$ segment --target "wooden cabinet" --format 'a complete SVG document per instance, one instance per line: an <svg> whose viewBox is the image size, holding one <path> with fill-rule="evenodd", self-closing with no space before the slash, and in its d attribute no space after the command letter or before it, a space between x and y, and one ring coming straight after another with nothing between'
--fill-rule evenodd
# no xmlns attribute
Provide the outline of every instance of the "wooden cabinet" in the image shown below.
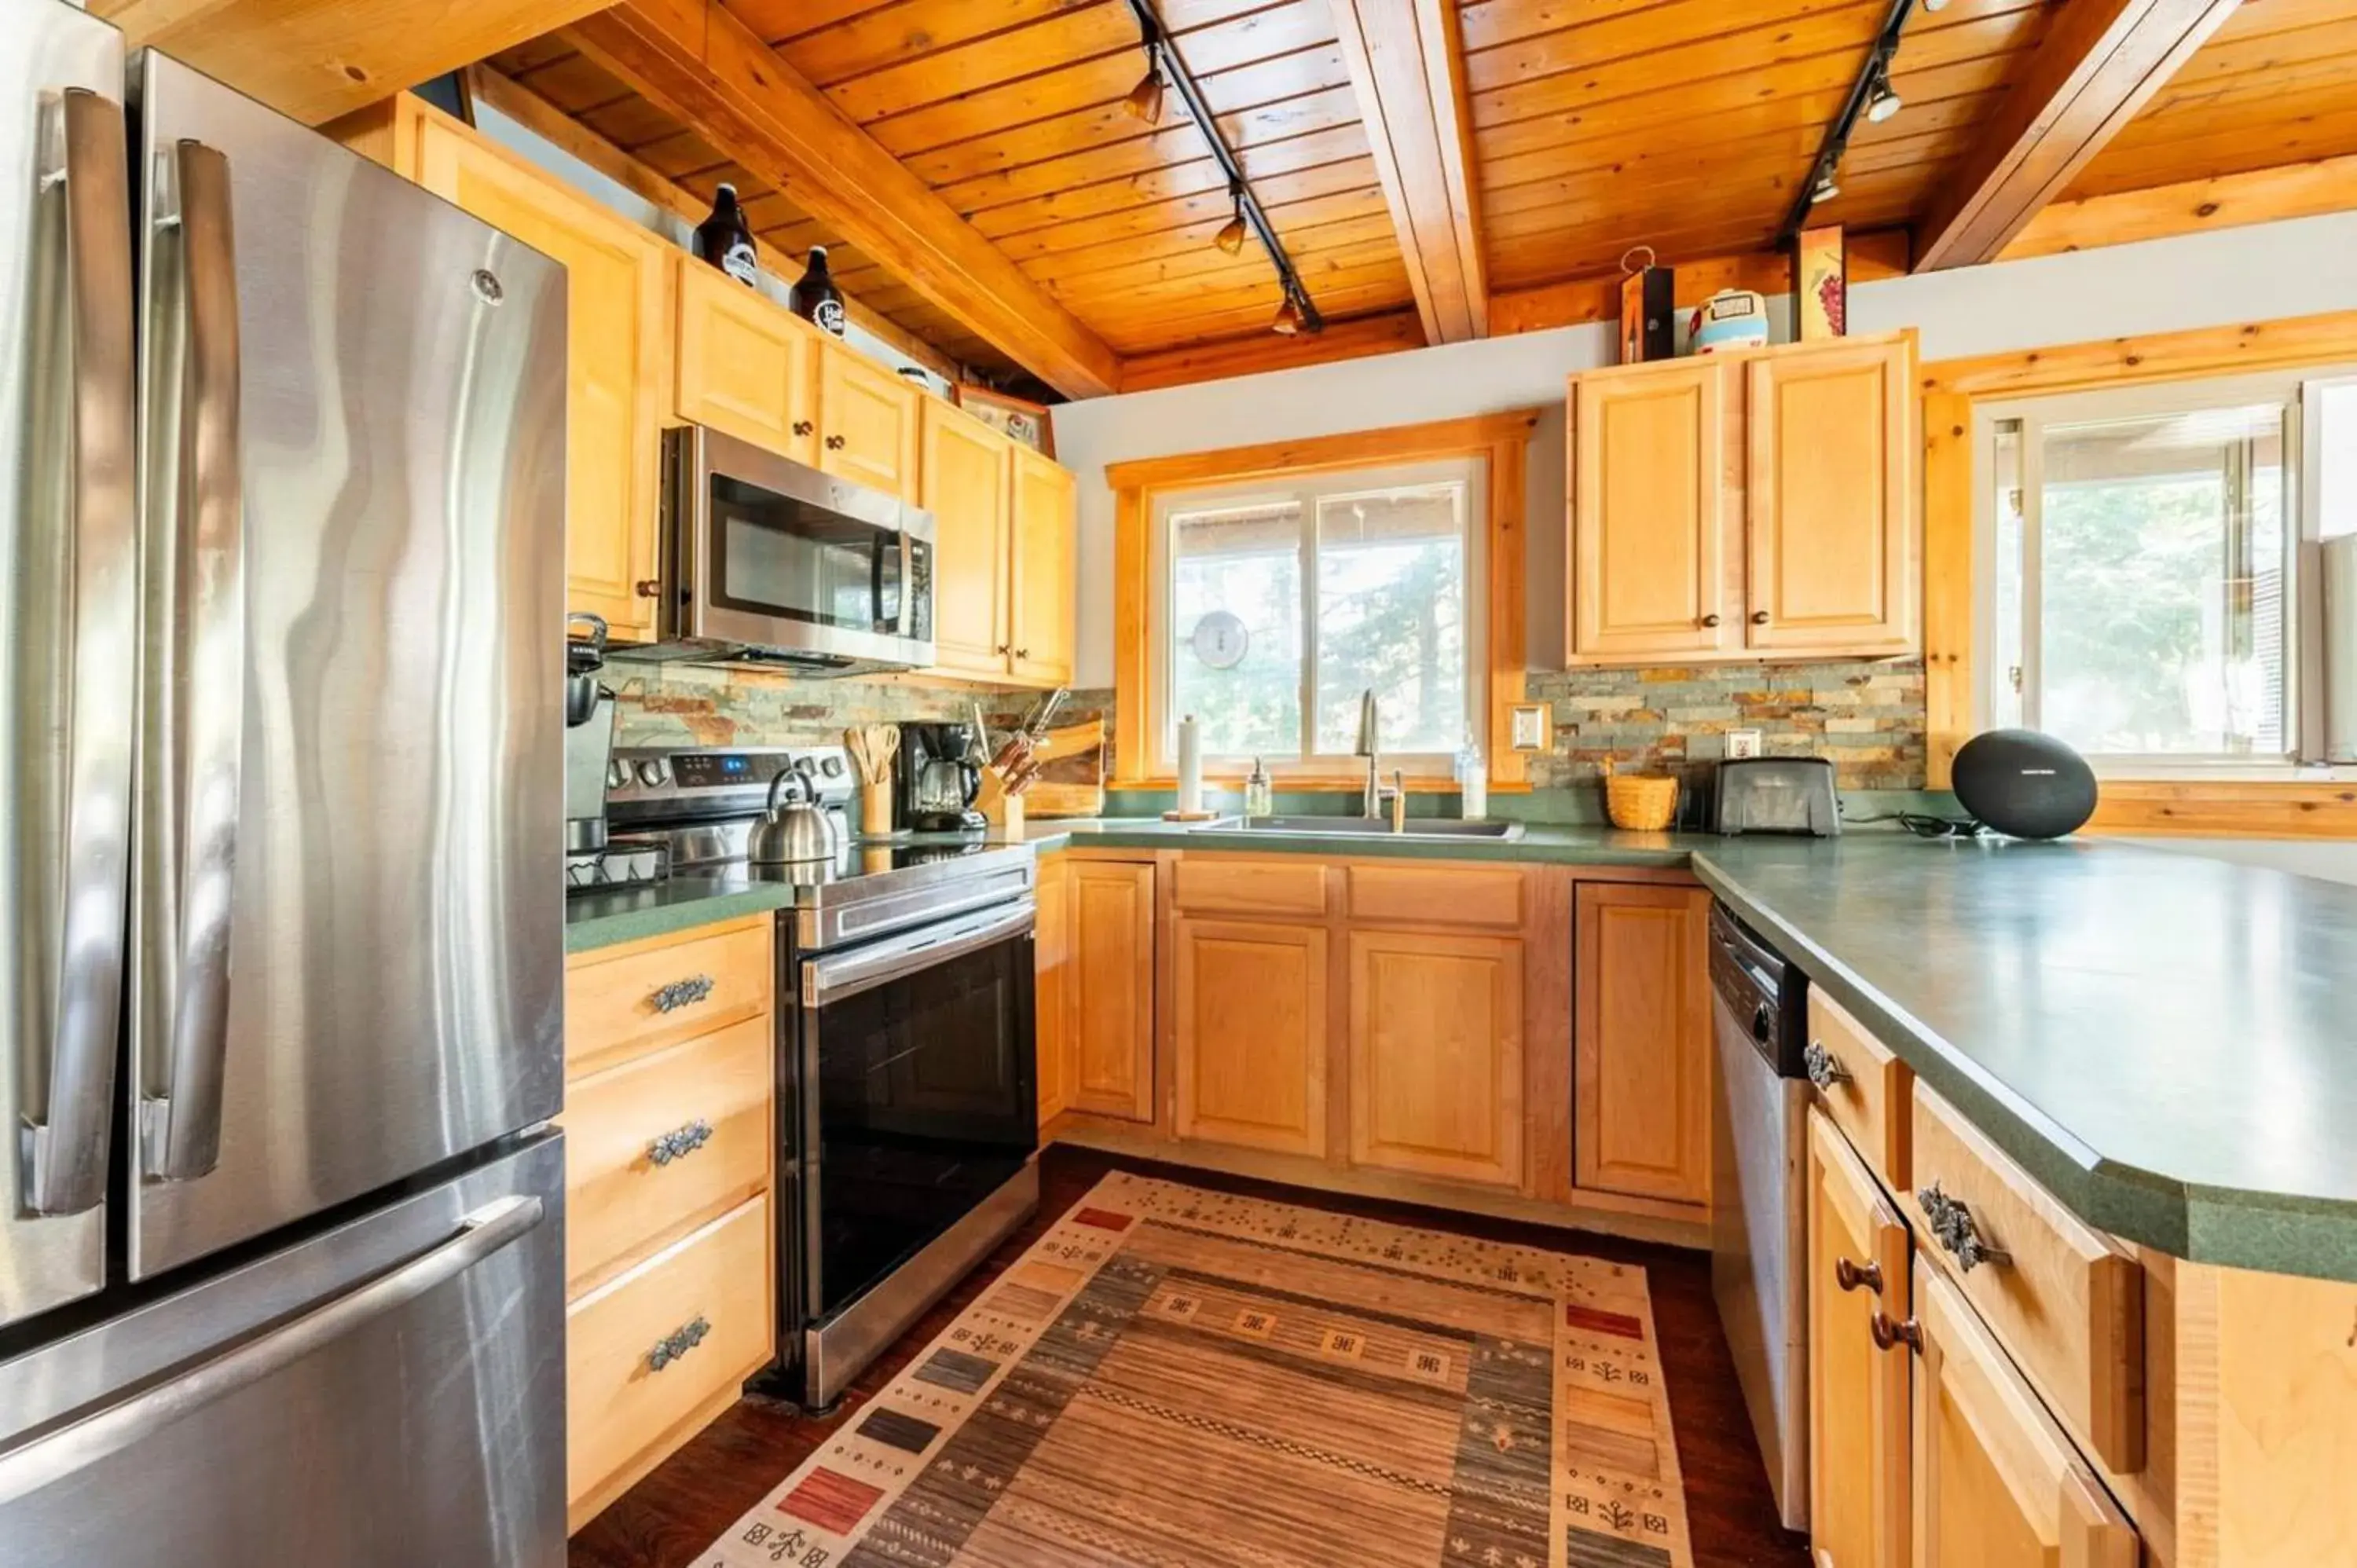
<svg viewBox="0 0 2357 1568"><path fill-rule="evenodd" d="M1076 649L1076 482L1071 473L1032 449L1017 445L1012 447L1009 672L1019 680L1049 687L1070 683Z"/></svg>
<svg viewBox="0 0 2357 1568"><path fill-rule="evenodd" d="M745 1380L771 1360L777 1326L770 1201L774 1182L772 916L763 915L574 955L567 961L565 1069L568 1521L577 1529L734 1402Z"/></svg>
<svg viewBox="0 0 2357 1568"><path fill-rule="evenodd" d="M819 341L819 449L816 466L830 474L913 501L919 498L920 406L924 394L887 368L822 335Z"/></svg>
<svg viewBox="0 0 2357 1568"><path fill-rule="evenodd" d="M1764 353L1748 362L1748 475L1746 532L1749 614L1744 627L1747 647L1773 652L1903 653L1914 647L1911 605L1913 486L1920 444L1912 418L1911 354L1906 339L1864 339L1852 343L1813 345L1799 353Z"/></svg>
<svg viewBox="0 0 2357 1568"><path fill-rule="evenodd" d="M1070 865L1072 938L1069 1013L1071 1108L1139 1122L1154 1121L1155 866L1149 863L1081 861Z"/></svg>
<svg viewBox="0 0 2357 1568"><path fill-rule="evenodd" d="M1574 1186L1604 1193L1700 1207L1710 1194L1708 1106L1712 1062L1706 959L1710 895L1700 888L1653 884L1579 883L1576 892Z"/></svg>
<svg viewBox="0 0 2357 1568"><path fill-rule="evenodd" d="M1036 881L1035 975L1035 1028L1039 1124L1043 1128L1071 1105L1073 1068L1071 1024L1072 958L1071 881L1070 862L1059 855L1040 862Z"/></svg>
<svg viewBox="0 0 2357 1568"><path fill-rule="evenodd" d="M815 464L819 451L817 427L819 359L823 347L819 331L765 296L704 263L679 257L679 295L674 409L678 419L718 430L804 464Z"/></svg>
<svg viewBox="0 0 2357 1568"><path fill-rule="evenodd" d="M990 680L1006 674L1010 651L1010 516L1014 495L1013 444L1007 437L938 398L921 399L920 503L934 515L934 625L937 669Z"/></svg>
<svg viewBox="0 0 2357 1568"><path fill-rule="evenodd" d="M1572 383L1572 649L1583 658L1627 660L1731 651L1742 646L1737 622L1726 616L1724 375L1714 360L1697 360L1576 378Z"/></svg>
<svg viewBox="0 0 2357 1568"><path fill-rule="evenodd" d="M1914 1568L2136 1568L2141 1555L2136 1532L1955 1288L1929 1262L1918 1260L1913 1275L1917 1353L1913 1377L1911 1529Z"/></svg>
<svg viewBox="0 0 2357 1568"><path fill-rule="evenodd" d="M1172 922L1174 1125L1176 1135L1320 1157L1327 1147L1328 932L1322 924L1246 921L1179 915Z"/></svg>
<svg viewBox="0 0 2357 1568"><path fill-rule="evenodd" d="M662 428L672 405L676 248L455 121L404 94L336 126L344 140L424 187L565 265L567 284L567 608L600 614L618 641L649 640L655 635Z"/></svg>
<svg viewBox="0 0 2357 1568"><path fill-rule="evenodd" d="M1584 663L1708 660L1790 655L1867 657L1908 652L1918 646L1920 417L1913 390L1913 336L1900 334L1745 350L1662 363L1608 368L1572 378L1569 395L1570 659Z"/></svg>
<svg viewBox="0 0 2357 1568"><path fill-rule="evenodd" d="M1905 1224L1835 1125L1820 1112L1811 1112L1806 1159L1806 1232L1809 1518L1813 1560L1820 1568L1907 1568L1910 1511L1910 1349L1895 1339L1886 1347L1874 1337L1878 1313L1897 1324L1910 1317L1910 1242Z"/></svg>
<svg viewBox="0 0 2357 1568"><path fill-rule="evenodd" d="M1351 1159L1356 1165L1518 1187L1523 1176L1523 944L1520 938L1353 929L1350 935L1349 1032Z"/></svg>

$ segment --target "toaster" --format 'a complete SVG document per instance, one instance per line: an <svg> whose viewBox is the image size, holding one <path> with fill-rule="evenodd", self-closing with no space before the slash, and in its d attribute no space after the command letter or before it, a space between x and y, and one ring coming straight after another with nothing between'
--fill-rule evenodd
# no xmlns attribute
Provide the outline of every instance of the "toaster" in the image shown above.
<svg viewBox="0 0 2357 1568"><path fill-rule="evenodd" d="M1841 832L1834 763L1824 757L1730 759L1718 764L1715 779L1713 828L1722 835L1763 832L1834 836Z"/></svg>

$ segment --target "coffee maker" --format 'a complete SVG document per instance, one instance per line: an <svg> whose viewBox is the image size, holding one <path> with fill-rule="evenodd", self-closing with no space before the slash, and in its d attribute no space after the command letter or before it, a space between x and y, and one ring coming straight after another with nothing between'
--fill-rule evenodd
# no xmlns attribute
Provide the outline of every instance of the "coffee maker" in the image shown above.
<svg viewBox="0 0 2357 1568"><path fill-rule="evenodd" d="M984 829L985 818L973 807L980 790L981 761L972 725L960 722L902 723L895 763L895 831L949 832Z"/></svg>

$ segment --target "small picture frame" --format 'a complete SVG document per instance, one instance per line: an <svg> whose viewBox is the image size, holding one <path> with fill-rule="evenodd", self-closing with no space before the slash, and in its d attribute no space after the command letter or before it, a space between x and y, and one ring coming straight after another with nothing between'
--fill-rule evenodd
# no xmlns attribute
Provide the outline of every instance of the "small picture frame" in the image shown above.
<svg viewBox="0 0 2357 1568"><path fill-rule="evenodd" d="M1013 440L1053 459L1055 455L1052 422L1047 406L974 384L960 382L954 387L954 403L959 406Z"/></svg>

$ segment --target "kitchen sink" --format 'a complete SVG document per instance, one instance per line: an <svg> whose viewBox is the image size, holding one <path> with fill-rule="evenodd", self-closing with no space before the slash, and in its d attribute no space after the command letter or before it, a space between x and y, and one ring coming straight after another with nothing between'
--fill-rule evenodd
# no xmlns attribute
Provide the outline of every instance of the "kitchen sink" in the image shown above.
<svg viewBox="0 0 2357 1568"><path fill-rule="evenodd" d="M1261 832L1346 838L1370 837L1512 841L1523 837L1523 825L1518 822L1447 819L1409 819L1404 831L1394 835L1388 821L1342 816L1302 815L1275 816L1254 820L1233 815L1198 825L1193 832Z"/></svg>

